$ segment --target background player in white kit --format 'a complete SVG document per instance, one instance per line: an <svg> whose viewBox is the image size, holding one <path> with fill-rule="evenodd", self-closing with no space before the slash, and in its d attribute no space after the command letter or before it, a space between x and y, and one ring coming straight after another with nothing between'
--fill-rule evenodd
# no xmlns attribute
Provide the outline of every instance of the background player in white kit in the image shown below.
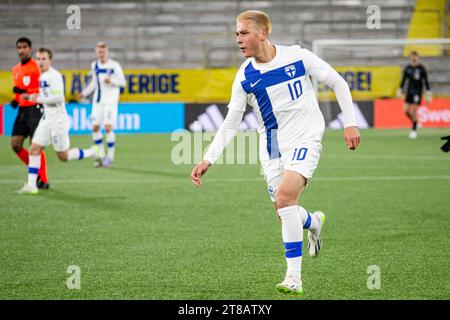
<svg viewBox="0 0 450 320"><path fill-rule="evenodd" d="M108 57L109 52L108 47L103 41L97 44L95 49L98 60L94 61L91 66L91 71L92 79L88 86L80 93L80 98L83 98L94 92L92 100L92 114L93 136L94 143L100 147L101 153L101 158L96 159L96 167L102 166L107 167L111 166L115 155L115 135L113 131L117 121L118 109L118 104L120 92L120 87L125 87L126 81L122 68L118 62ZM101 130L102 124L106 130L107 151L106 158L103 143L103 136Z"/></svg>
<svg viewBox="0 0 450 320"><path fill-rule="evenodd" d="M39 91L39 95L31 95L23 94L22 98L44 105L44 111L34 135L30 151L28 171L28 181L19 192L27 194L38 194L38 189L36 184L37 180L37 174L40 167L40 155L46 146L52 144L57 154L58 158L62 161L80 160L86 158L92 157L100 153L99 147L95 145L88 149L73 148L69 150L70 143L69 136L69 119L65 107L64 84L62 75L55 69L51 66L52 60L52 53L50 49L44 48L40 48L37 52L36 57L41 73L39 80L40 87Z"/></svg>
<svg viewBox="0 0 450 320"><path fill-rule="evenodd" d="M321 143L325 125L315 94L308 78L312 76L334 90L336 97L344 116L344 138L349 149L354 149L360 144L360 137L353 112L353 104L349 88L344 79L328 64L311 52L298 46L275 46L270 43L269 38L271 23L268 15L260 11L247 11L237 17L236 39L240 49L247 59L238 70L233 86L228 114L202 161L193 170L191 174L192 183L201 186L201 177L218 158L228 143L237 132L247 104L252 105L259 120L260 148L260 159L271 199L275 202L275 206L282 225L282 237L284 242L287 271L283 282L277 285L278 292L298 295L303 293L301 275L303 228L308 229L308 249L310 256L317 256L321 248L321 230L326 217L320 210L311 214L297 203L318 164L322 147Z"/></svg>

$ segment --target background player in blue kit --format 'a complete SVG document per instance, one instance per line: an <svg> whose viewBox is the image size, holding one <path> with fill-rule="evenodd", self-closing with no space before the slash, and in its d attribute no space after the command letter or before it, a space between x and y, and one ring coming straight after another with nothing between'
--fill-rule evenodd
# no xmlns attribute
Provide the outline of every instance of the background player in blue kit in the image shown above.
<svg viewBox="0 0 450 320"><path fill-rule="evenodd" d="M91 63L91 70L92 80L79 96L83 98L94 92L92 100L92 120L93 132L92 134L94 143L100 147L101 157L96 159L95 166L98 167L102 166L107 167L111 166L115 156L115 150L116 138L113 130L117 122L118 110L118 105L120 94L120 87L125 87L126 81L122 68L119 63L109 57L109 49L105 42L99 42L95 49L98 60ZM101 126L104 126L106 132L107 148L106 157L103 144L103 135L101 131Z"/></svg>

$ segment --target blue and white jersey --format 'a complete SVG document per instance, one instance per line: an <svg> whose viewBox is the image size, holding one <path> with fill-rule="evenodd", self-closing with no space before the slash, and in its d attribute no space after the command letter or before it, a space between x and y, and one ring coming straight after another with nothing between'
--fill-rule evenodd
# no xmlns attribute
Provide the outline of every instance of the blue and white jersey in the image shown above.
<svg viewBox="0 0 450 320"><path fill-rule="evenodd" d="M282 46L276 45L276 55L269 63L256 63L254 58L249 58L243 63L237 73L232 89L232 95L228 108L232 110L244 111L247 104L253 107L259 121L260 147L260 159L270 159L279 158L283 153L288 152L300 142L321 142L325 127L325 123L309 78L310 75L321 81L326 77L331 69L330 65L308 50L304 49L297 45L291 46Z"/></svg>
<svg viewBox="0 0 450 320"><path fill-rule="evenodd" d="M37 103L42 103L44 107L44 114L46 119L53 119L57 117L67 118L67 113L65 107L64 86L64 82L61 73L51 66L49 69L41 74L39 79L40 85L39 95L37 99Z"/></svg>
<svg viewBox="0 0 450 320"><path fill-rule="evenodd" d="M85 97L94 91L94 94L92 100L93 103L101 103L118 104L120 92L120 87L124 87L126 83L125 77L122 69L119 63L112 59L108 59L106 63L102 63L98 60L93 62L91 65L91 71L92 79L88 86L82 92ZM111 83L107 84L104 82L105 78L111 78Z"/></svg>

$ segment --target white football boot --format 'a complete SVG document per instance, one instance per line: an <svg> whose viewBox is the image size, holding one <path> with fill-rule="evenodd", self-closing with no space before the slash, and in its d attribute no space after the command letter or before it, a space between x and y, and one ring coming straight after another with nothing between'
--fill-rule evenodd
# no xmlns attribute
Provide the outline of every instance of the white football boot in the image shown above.
<svg viewBox="0 0 450 320"><path fill-rule="evenodd" d="M302 283L301 278L300 280L300 275L295 275L291 273L288 272L285 277L284 281L278 284L277 283L276 289L281 293L293 295L297 295L298 296L303 294Z"/></svg>
<svg viewBox="0 0 450 320"><path fill-rule="evenodd" d="M37 186L29 186L28 183L25 183L23 187L19 190L18 189L17 193L22 194L28 194L33 195L38 194L38 190Z"/></svg>
<svg viewBox="0 0 450 320"><path fill-rule="evenodd" d="M413 130L411 130L409 134L409 139L416 139L417 137L417 131Z"/></svg>
<svg viewBox="0 0 450 320"><path fill-rule="evenodd" d="M103 153L102 150L99 145L94 145L90 148L93 148L95 152L94 159L94 167L97 168L102 167L103 163L102 162Z"/></svg>
<svg viewBox="0 0 450 320"><path fill-rule="evenodd" d="M102 166L106 168L108 168L112 166L113 161L107 156L103 158L102 161Z"/></svg>
<svg viewBox="0 0 450 320"><path fill-rule="evenodd" d="M92 149L94 151L95 155L94 154L94 159L100 159L102 158L102 154L100 146L96 145L92 145L90 149Z"/></svg>
<svg viewBox="0 0 450 320"><path fill-rule="evenodd" d="M310 256L315 257L318 255L323 245L322 237L321 235L323 226L325 222L325 214L321 211L317 211L312 214L311 215L311 219L318 219L319 223L319 227L318 230L308 230L308 251Z"/></svg>

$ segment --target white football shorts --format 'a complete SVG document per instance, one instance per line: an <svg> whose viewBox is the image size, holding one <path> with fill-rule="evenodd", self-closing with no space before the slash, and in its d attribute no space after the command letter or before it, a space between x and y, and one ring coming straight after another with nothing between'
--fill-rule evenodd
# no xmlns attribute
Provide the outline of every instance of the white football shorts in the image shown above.
<svg viewBox="0 0 450 320"><path fill-rule="evenodd" d="M93 103L92 108L92 113L91 117L92 121L92 125L110 125L114 127L116 126L117 119L118 113L118 103L100 102L102 103Z"/></svg>
<svg viewBox="0 0 450 320"><path fill-rule="evenodd" d="M278 187L284 172L287 170L297 172L308 180L307 182L311 180L314 172L317 168L322 150L322 145L318 142L303 142L295 145L289 152L285 152L280 158L265 160L261 159L261 163L268 189L269 195L272 201L275 202L276 191Z"/></svg>
<svg viewBox="0 0 450 320"><path fill-rule="evenodd" d="M52 144L55 151L59 152L68 150L70 146L69 131L69 123L67 117L63 117L54 119L49 119L42 117L37 127L32 140L33 143L46 147Z"/></svg>

